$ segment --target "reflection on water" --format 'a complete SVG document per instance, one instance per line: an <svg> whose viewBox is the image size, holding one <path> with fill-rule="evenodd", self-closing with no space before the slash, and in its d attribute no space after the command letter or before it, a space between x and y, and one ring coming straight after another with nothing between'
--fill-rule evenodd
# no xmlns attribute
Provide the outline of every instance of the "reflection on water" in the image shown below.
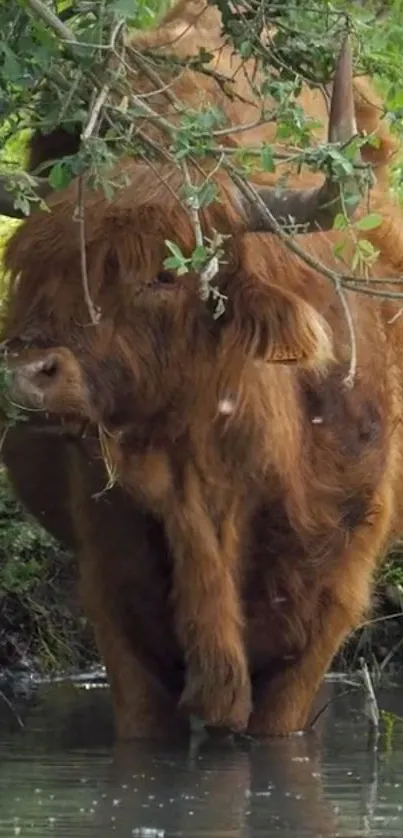
<svg viewBox="0 0 403 838"><path fill-rule="evenodd" d="M207 738L197 730L190 745L175 748L146 744L115 745L113 739L108 690L99 686L91 689L72 683L36 687L30 696L19 694L12 701L24 724L23 730L0 694L0 835L69 838L102 838L114 835L118 838L175 838L263 838L280 835L284 838L352 838L366 835L373 838L403 835L403 724L396 722L393 731L382 735L377 751L368 736L368 724L363 712L364 698L361 691L337 682L331 686L333 699L326 714L322 715L315 734L262 743ZM390 686L379 693L381 708L399 714L403 693L403 686Z"/></svg>

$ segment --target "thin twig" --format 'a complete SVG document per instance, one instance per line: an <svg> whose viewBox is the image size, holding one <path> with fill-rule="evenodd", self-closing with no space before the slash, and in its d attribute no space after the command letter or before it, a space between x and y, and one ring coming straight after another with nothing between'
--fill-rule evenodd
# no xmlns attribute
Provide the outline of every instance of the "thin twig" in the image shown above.
<svg viewBox="0 0 403 838"><path fill-rule="evenodd" d="M155 88L144 93L137 93L137 95L140 99L144 99L169 92L182 76L186 72L187 68L185 66L178 75L169 81ZM135 71L128 61L125 61L120 55L119 60L123 63L125 68L130 74L134 75ZM181 103L181 111L184 111L183 103ZM119 53L115 52L117 58ZM135 63L139 64L137 59Z"/></svg>
<svg viewBox="0 0 403 838"><path fill-rule="evenodd" d="M399 308L397 312L387 321L388 325L393 325L400 317L403 312L403 307Z"/></svg>
<svg viewBox="0 0 403 838"><path fill-rule="evenodd" d="M398 611L400 612L395 612L391 614L373 618L367 621L365 621L358 625L353 633L355 633L365 628L370 627L374 625L394 619L403 618L403 611Z"/></svg>
<svg viewBox="0 0 403 838"><path fill-rule="evenodd" d="M92 324L96 325L100 322L101 312L94 304L90 292L87 262L85 230L85 205L84 198L85 192L84 179L84 175L80 174L78 180L78 200L74 219L79 225L80 251L81 273L85 301L87 306ZM82 133L81 139L84 143L87 142L94 132L101 111L109 92L109 85L105 85L96 98L88 119L87 124Z"/></svg>
<svg viewBox="0 0 403 838"><path fill-rule="evenodd" d="M81 270L84 296L92 324L97 326L101 317L101 310L95 306L91 298L88 273L86 249L85 228L85 204L84 197L85 193L84 176L81 174L78 179L78 202L75 215L75 219L79 225ZM95 133L102 109L110 91L110 84L105 84L97 96L91 109L87 123L81 135L81 142L86 143L91 137ZM114 49L116 40L123 27L123 22L120 20L113 30L110 43L111 53ZM121 71L119 66L117 74Z"/></svg>
<svg viewBox="0 0 403 838"><path fill-rule="evenodd" d="M350 339L350 361L348 374L344 379L344 385L350 390L354 385L357 368L357 343L352 315L346 298L345 291L340 282L335 282L335 288L344 312L345 318L348 328Z"/></svg>
<svg viewBox="0 0 403 838"><path fill-rule="evenodd" d="M224 137L249 131L275 121L278 111L274 110L265 117L260 117L257 119L248 123L240 123L233 126L221 129L212 130L212 136L217 137Z"/></svg>
<svg viewBox="0 0 403 838"><path fill-rule="evenodd" d="M403 299L403 292L391 291L379 291L373 288L368 287L369 283L363 284L362 280L355 283L349 279L345 280L341 274L340 276L340 282L346 290L382 299L401 300ZM322 268L322 264L318 262L318 266L316 269L323 273Z"/></svg>
<svg viewBox="0 0 403 838"><path fill-rule="evenodd" d="M372 724L375 731L379 731L380 713L378 704L373 687L372 681L366 661L362 657L360 660L361 676L367 692L366 711L369 719Z"/></svg>
<svg viewBox="0 0 403 838"><path fill-rule="evenodd" d="M175 191L172 186L166 178L160 173L151 160L142 155L142 159L144 159L146 163L151 169L155 175L158 181L169 191L171 195L174 199L186 212L189 209L183 203L178 192Z"/></svg>
<svg viewBox="0 0 403 838"><path fill-rule="evenodd" d="M21 718L11 702L0 688L0 697L4 702L16 720L20 728L22 729L24 728L24 724Z"/></svg>
<svg viewBox="0 0 403 838"><path fill-rule="evenodd" d="M154 69L150 66L148 61L142 56L140 52L131 46L129 48L130 55L132 60L145 75L155 84L156 88L153 92L152 90L148 95L154 95L157 93L163 93L169 101L177 107L180 111L184 111L184 105L181 101L171 89L171 87L183 74L187 70L186 65L180 74L176 77L168 84L164 82L164 81ZM131 71L130 65L127 65Z"/></svg>
<svg viewBox="0 0 403 838"><path fill-rule="evenodd" d="M378 750L377 746L379 735L377 728L374 734L374 730L369 732L368 750L370 751L371 779L368 786L365 804L366 812L364 816L364 821L367 835L372 835L372 826L374 815L378 804L379 782L378 757Z"/></svg>
<svg viewBox="0 0 403 838"><path fill-rule="evenodd" d="M175 67L181 67L186 70L198 72L214 80L229 99L236 100L248 106L255 105L255 101L242 95L236 91L230 89L234 81L233 77L224 74L206 65L201 61L199 56L188 56L184 59L172 54L157 54L146 49L142 50L141 54L145 59L152 58L154 64L160 63L170 68ZM212 50L212 54L216 53L216 63L218 62L222 51L222 46L220 49ZM135 49L130 44L130 50Z"/></svg>
<svg viewBox="0 0 403 838"><path fill-rule="evenodd" d="M309 724L308 729L312 730L318 721L321 717L326 711L335 701L352 694L353 690L358 688L358 684L350 682L348 682L349 688L331 696L317 712Z"/></svg>
<svg viewBox="0 0 403 838"><path fill-rule="evenodd" d="M101 315L100 309L95 306L92 300L89 287L89 281L87 265L86 243L85 232L84 183L82 174L78 179L78 198L76 210L74 217L79 226L80 252L81 272L84 296L92 324L96 325L99 323Z"/></svg>
<svg viewBox="0 0 403 838"><path fill-rule="evenodd" d="M201 248L203 245L203 234L198 210L195 206L191 198L187 202L192 219L195 232L196 246ZM185 181L190 191L195 186L192 183L188 166L186 159L181 161L181 167Z"/></svg>
<svg viewBox="0 0 403 838"><path fill-rule="evenodd" d="M150 120L153 123L164 130L170 138L175 138L176 135L175 126L162 116L157 113L148 105L143 101L133 92L130 93L130 98L135 107L139 108Z"/></svg>
<svg viewBox="0 0 403 838"><path fill-rule="evenodd" d="M214 253L209 259L206 265L200 273L199 280L200 293L201 299L205 301L209 298L211 290L211 282L217 274L219 270L219 262L217 257ZM190 201L187 202L192 220L195 234L196 246L202 248L204 244L203 235L199 213L199 209ZM181 166L186 184L189 188L193 187L187 162L186 160L181 160Z"/></svg>
<svg viewBox="0 0 403 838"><path fill-rule="evenodd" d="M137 63L142 72L155 84L160 91L176 109L178 111L183 110L183 106L179 99L169 86L165 85L157 72L151 67L135 49L132 53L132 60ZM200 274L199 281L201 298L206 301L210 295L211 287L211 283L219 270L219 262L215 253L210 259ZM196 246L202 248L204 244L203 234L199 212L199 209L191 200L186 202L189 210L193 225L195 236ZM187 161L183 159L180 164L184 177L185 181L190 191L193 186Z"/></svg>
<svg viewBox="0 0 403 838"><path fill-rule="evenodd" d="M395 643L388 653L382 661L379 667L380 671L383 672L388 664L403 644L403 637L401 637L396 644Z"/></svg>
<svg viewBox="0 0 403 838"><path fill-rule="evenodd" d="M93 134L95 130L98 118L105 103L110 90L110 84L105 84L97 97L91 110L89 118L86 126L82 133L81 138L85 143Z"/></svg>

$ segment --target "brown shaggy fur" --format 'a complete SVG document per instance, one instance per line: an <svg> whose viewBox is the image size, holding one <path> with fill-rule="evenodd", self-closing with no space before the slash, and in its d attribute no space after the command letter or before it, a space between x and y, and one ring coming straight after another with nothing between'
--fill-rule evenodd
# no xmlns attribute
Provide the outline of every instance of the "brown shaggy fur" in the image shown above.
<svg viewBox="0 0 403 838"><path fill-rule="evenodd" d="M389 323L399 305L347 294L357 340L357 373L353 389L344 386L350 358L350 337L340 300L331 284L268 234L250 234L233 186L220 176L221 199L202 213L205 229L231 234L218 285L227 298L225 314L216 321L198 295L198 277L161 274L166 239L174 239L185 252L194 249L193 226L176 196L181 185L179 172L159 165L157 174L142 162L121 162L130 182L108 203L102 193L86 195L87 266L92 299L103 313L99 325L91 326L82 288L78 226L72 217L77 198L77 184L50 199L51 213L36 212L13 237L6 257L13 279L3 336L12 350L12 397L52 423L62 418L71 438L55 441L23 425L12 430L5 442L4 458L25 503L55 532L78 547L83 600L111 681L119 737L163 736L185 728L190 709L210 723L265 735L289 733L305 725L321 678L347 634L361 622L369 605L374 572L389 542L403 530L403 432L401 428L403 317ZM356 87L358 124L380 134L380 147L371 150L380 174L372 202L384 215L383 227L366 233L381 252L373 274L400 275L403 265L402 216L386 194L387 163L395 144L379 121L380 108L366 80ZM199 1L177 4L157 31L135 36L139 47L170 42L180 56L203 44L217 51L221 43L218 12ZM202 89L225 108L232 121L250 121L257 109L224 98L212 79L186 71L177 82L177 94L196 103ZM341 233L303 235L299 241L315 258L337 268L332 249ZM307 113L327 118L324 100L306 89L301 97ZM251 143L273 137L273 125L251 131ZM236 74L236 95L251 97L245 77ZM235 61L224 48L217 59L221 73ZM219 409L225 399L233 405L229 415ZM54 497L49 496L48 478L54 480ZM35 456L35 476L26 461ZM137 77L136 90L148 81ZM167 108L165 98L153 106Z"/></svg>

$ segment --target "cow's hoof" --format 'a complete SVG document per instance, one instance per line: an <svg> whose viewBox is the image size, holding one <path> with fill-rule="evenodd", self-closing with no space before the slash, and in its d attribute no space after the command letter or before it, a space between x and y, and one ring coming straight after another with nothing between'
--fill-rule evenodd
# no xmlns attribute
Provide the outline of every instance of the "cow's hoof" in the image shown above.
<svg viewBox="0 0 403 838"><path fill-rule="evenodd" d="M252 709L251 688L248 670L236 660L236 664L231 661L216 669L205 670L200 668L189 667L186 684L180 700L180 707L198 716L210 727L218 727L233 731L242 731L246 729Z"/></svg>

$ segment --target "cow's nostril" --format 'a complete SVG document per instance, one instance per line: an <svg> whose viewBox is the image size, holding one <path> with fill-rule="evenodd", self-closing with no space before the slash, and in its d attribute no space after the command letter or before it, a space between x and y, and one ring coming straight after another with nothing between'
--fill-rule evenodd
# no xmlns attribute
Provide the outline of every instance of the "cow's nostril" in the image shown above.
<svg viewBox="0 0 403 838"><path fill-rule="evenodd" d="M37 371L50 378L54 377L58 371L58 362L56 356L51 356L42 362L42 368Z"/></svg>
<svg viewBox="0 0 403 838"><path fill-rule="evenodd" d="M45 378L49 379L54 378L58 371L59 367L58 359L56 354L51 354L44 358L36 360L22 366L20 370L24 377L32 381Z"/></svg>
<svg viewBox="0 0 403 838"><path fill-rule="evenodd" d="M9 398L21 407L40 410L51 408L56 404L59 396L58 389L59 380L63 379L64 368L62 352L48 351L31 361L11 364L9 385L7 389Z"/></svg>

